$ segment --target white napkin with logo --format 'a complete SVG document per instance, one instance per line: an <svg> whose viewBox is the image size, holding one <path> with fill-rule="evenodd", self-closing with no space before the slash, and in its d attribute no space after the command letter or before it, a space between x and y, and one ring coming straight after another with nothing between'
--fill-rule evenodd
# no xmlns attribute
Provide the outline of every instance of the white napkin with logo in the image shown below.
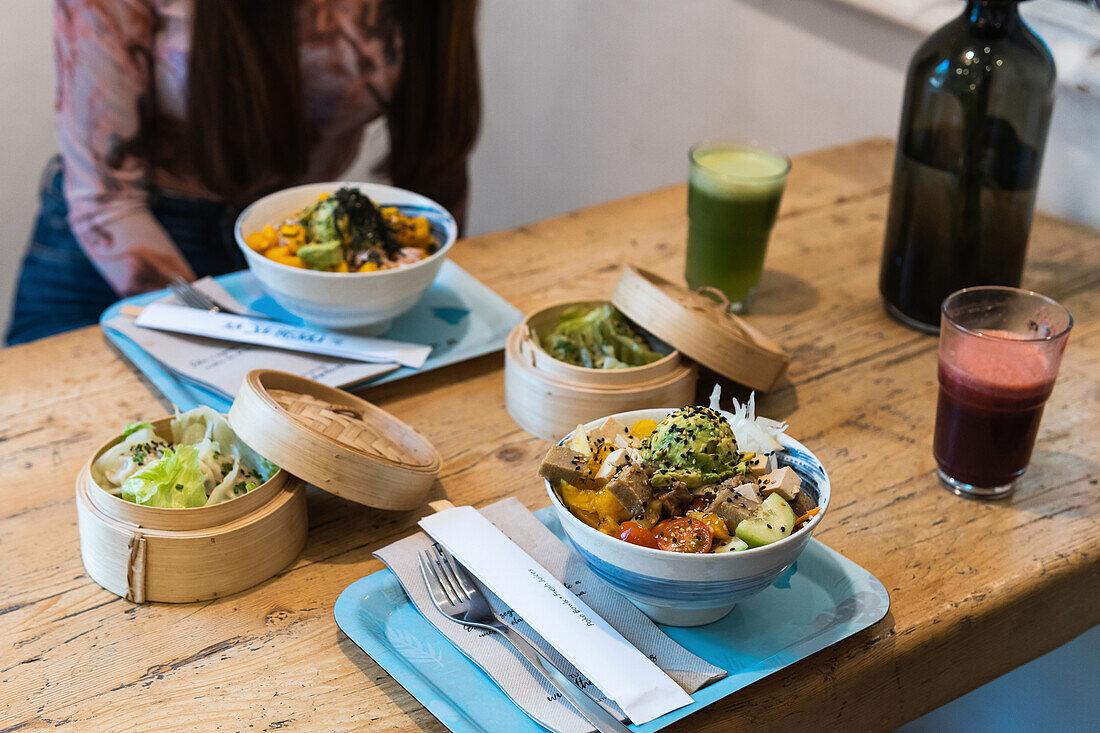
<svg viewBox="0 0 1100 733"><path fill-rule="evenodd" d="M510 498L481 509L480 513L582 600L606 622L689 693L726 676L726 671L709 664L677 644L623 597L597 578L571 550L533 516L517 499ZM427 593L418 565L418 553L434 544L428 536L421 532L392 544L374 553L394 572L414 604L430 623L483 669L519 707L544 726L566 733L581 733L593 729L531 665L495 634L484 635L450 620L436 609ZM551 659L599 703L623 720L623 713L525 622L520 621L513 627ZM487 596L497 612L511 612L490 590ZM629 678L631 670L623 668L624 678Z"/></svg>
<svg viewBox="0 0 1100 733"><path fill-rule="evenodd" d="M399 368L397 363L369 363L224 341L137 327L132 316L120 315L102 323L103 327L123 334L166 368L186 380L221 394L230 402L237 393L247 373L255 369L273 369L303 376L333 387L345 387L387 374ZM245 308L212 278L202 278L192 285L216 301L237 308ZM182 304L173 294L157 302L174 305Z"/></svg>

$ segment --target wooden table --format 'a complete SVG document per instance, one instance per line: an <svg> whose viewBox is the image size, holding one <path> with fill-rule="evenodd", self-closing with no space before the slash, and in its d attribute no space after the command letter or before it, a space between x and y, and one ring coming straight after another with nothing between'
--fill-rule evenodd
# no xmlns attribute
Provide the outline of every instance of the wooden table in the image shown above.
<svg viewBox="0 0 1100 733"><path fill-rule="evenodd" d="M787 383L760 401L761 414L790 420L790 431L819 456L830 471L836 497L819 538L881 578L893 597L890 615L871 628L710 707L676 729L728 731L729 727L887 729L928 711L1081 634L1100 621L1100 409L1100 234L1044 215L1034 224L1026 284L1067 304L1077 321L1031 465L1013 500L982 504L956 498L937 486L930 444L935 402L935 338L905 329L884 315L876 288L893 146L886 140L872 140L796 158L751 321L783 343L794 358ZM411 532L418 514L374 511L310 490L310 539L298 562L264 585L220 601L186 605L132 605L102 590L85 575L79 558L73 479L92 451L126 422L161 417L169 407L95 329L91 328L0 352L0 589L0 730L32 730L54 726L158 729L251 730L443 727L335 627L332 605L343 587L381 567L371 552ZM564 297L607 296L627 260L676 274L683 268L684 187L676 186L459 243L453 259L524 311ZM534 471L546 444L519 430L504 410L500 353L367 391L366 395L433 440L446 462L432 497L480 505L514 494L533 509L547 504Z"/></svg>

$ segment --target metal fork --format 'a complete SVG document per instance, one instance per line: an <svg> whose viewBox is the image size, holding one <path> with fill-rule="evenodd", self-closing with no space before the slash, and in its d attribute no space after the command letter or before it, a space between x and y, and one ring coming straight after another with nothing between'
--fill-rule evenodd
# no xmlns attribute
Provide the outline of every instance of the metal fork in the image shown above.
<svg viewBox="0 0 1100 733"><path fill-rule="evenodd" d="M237 310L217 303L209 296L182 277L178 276L170 282L169 287L173 293L187 306L212 312L222 312L237 315L256 317L257 314L241 312Z"/></svg>
<svg viewBox="0 0 1100 733"><path fill-rule="evenodd" d="M455 622L496 632L512 644L514 648L537 668L589 723L602 733L625 733L629 731L627 727L588 696L546 657L497 615L471 577L453 558L436 544L419 555L420 568L430 595L437 608L446 616Z"/></svg>

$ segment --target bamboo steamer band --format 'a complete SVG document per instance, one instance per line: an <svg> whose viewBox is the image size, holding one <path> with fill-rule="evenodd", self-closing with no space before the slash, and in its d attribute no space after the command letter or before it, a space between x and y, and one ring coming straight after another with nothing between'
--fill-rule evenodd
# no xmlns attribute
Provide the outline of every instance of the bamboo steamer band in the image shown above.
<svg viewBox="0 0 1100 733"><path fill-rule="evenodd" d="M443 463L435 447L414 430L385 411L353 395L292 374L270 370L250 371L229 413L229 422L242 440L264 456L271 456L285 470L328 492L373 508L404 511L422 505Z"/></svg>
<svg viewBox="0 0 1100 733"><path fill-rule="evenodd" d="M147 544L140 529L136 529L132 534L128 543L130 551L126 576L127 590L124 599L142 604L145 600L145 552Z"/></svg>
<svg viewBox="0 0 1100 733"><path fill-rule="evenodd" d="M213 599L236 593L264 581L294 561L304 546L308 527L303 483L282 471L249 494L215 506L190 509L163 509L139 506L115 497L94 482L89 461L77 478L76 497L82 560L90 577L104 589L135 602L189 602ZM221 524L207 523L213 509L240 502L249 495L263 491L259 498L268 497L254 508L242 503L238 515ZM134 509L127 516L143 518L145 523L132 521L112 511L117 501ZM181 521L160 522L164 512L176 513ZM178 529L178 525L197 525L190 529Z"/></svg>
<svg viewBox="0 0 1100 733"><path fill-rule="evenodd" d="M610 299L624 314L661 339L673 345L688 357L730 379L754 389L767 392L774 389L787 370L791 359L780 346L742 319L728 311L728 301L716 303L702 293L694 293L648 270L627 266Z"/></svg>
<svg viewBox="0 0 1100 733"><path fill-rule="evenodd" d="M697 375L695 367L677 355L673 368L663 375L636 383L606 386L583 383L583 378L576 380L564 379L539 369L524 346L529 340L526 324L520 324L510 333L505 346L505 393L508 412L523 429L544 440L553 441L581 424L612 413L658 406L677 406L690 403L693 399ZM602 370L582 369L582 373Z"/></svg>

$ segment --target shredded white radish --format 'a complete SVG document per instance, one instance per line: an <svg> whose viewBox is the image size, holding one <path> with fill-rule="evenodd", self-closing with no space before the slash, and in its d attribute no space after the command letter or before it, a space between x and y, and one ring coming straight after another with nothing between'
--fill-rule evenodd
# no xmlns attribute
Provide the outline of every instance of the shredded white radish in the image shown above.
<svg viewBox="0 0 1100 733"><path fill-rule="evenodd" d="M723 410L720 406L721 386L716 384L710 396L709 407L723 415L729 423L736 439L739 450L768 455L768 471L775 470L778 466L775 454L784 450L776 438L787 430L789 424L762 417L757 417L755 413L755 393L751 393L747 403L741 405L736 398L732 398L732 411Z"/></svg>

